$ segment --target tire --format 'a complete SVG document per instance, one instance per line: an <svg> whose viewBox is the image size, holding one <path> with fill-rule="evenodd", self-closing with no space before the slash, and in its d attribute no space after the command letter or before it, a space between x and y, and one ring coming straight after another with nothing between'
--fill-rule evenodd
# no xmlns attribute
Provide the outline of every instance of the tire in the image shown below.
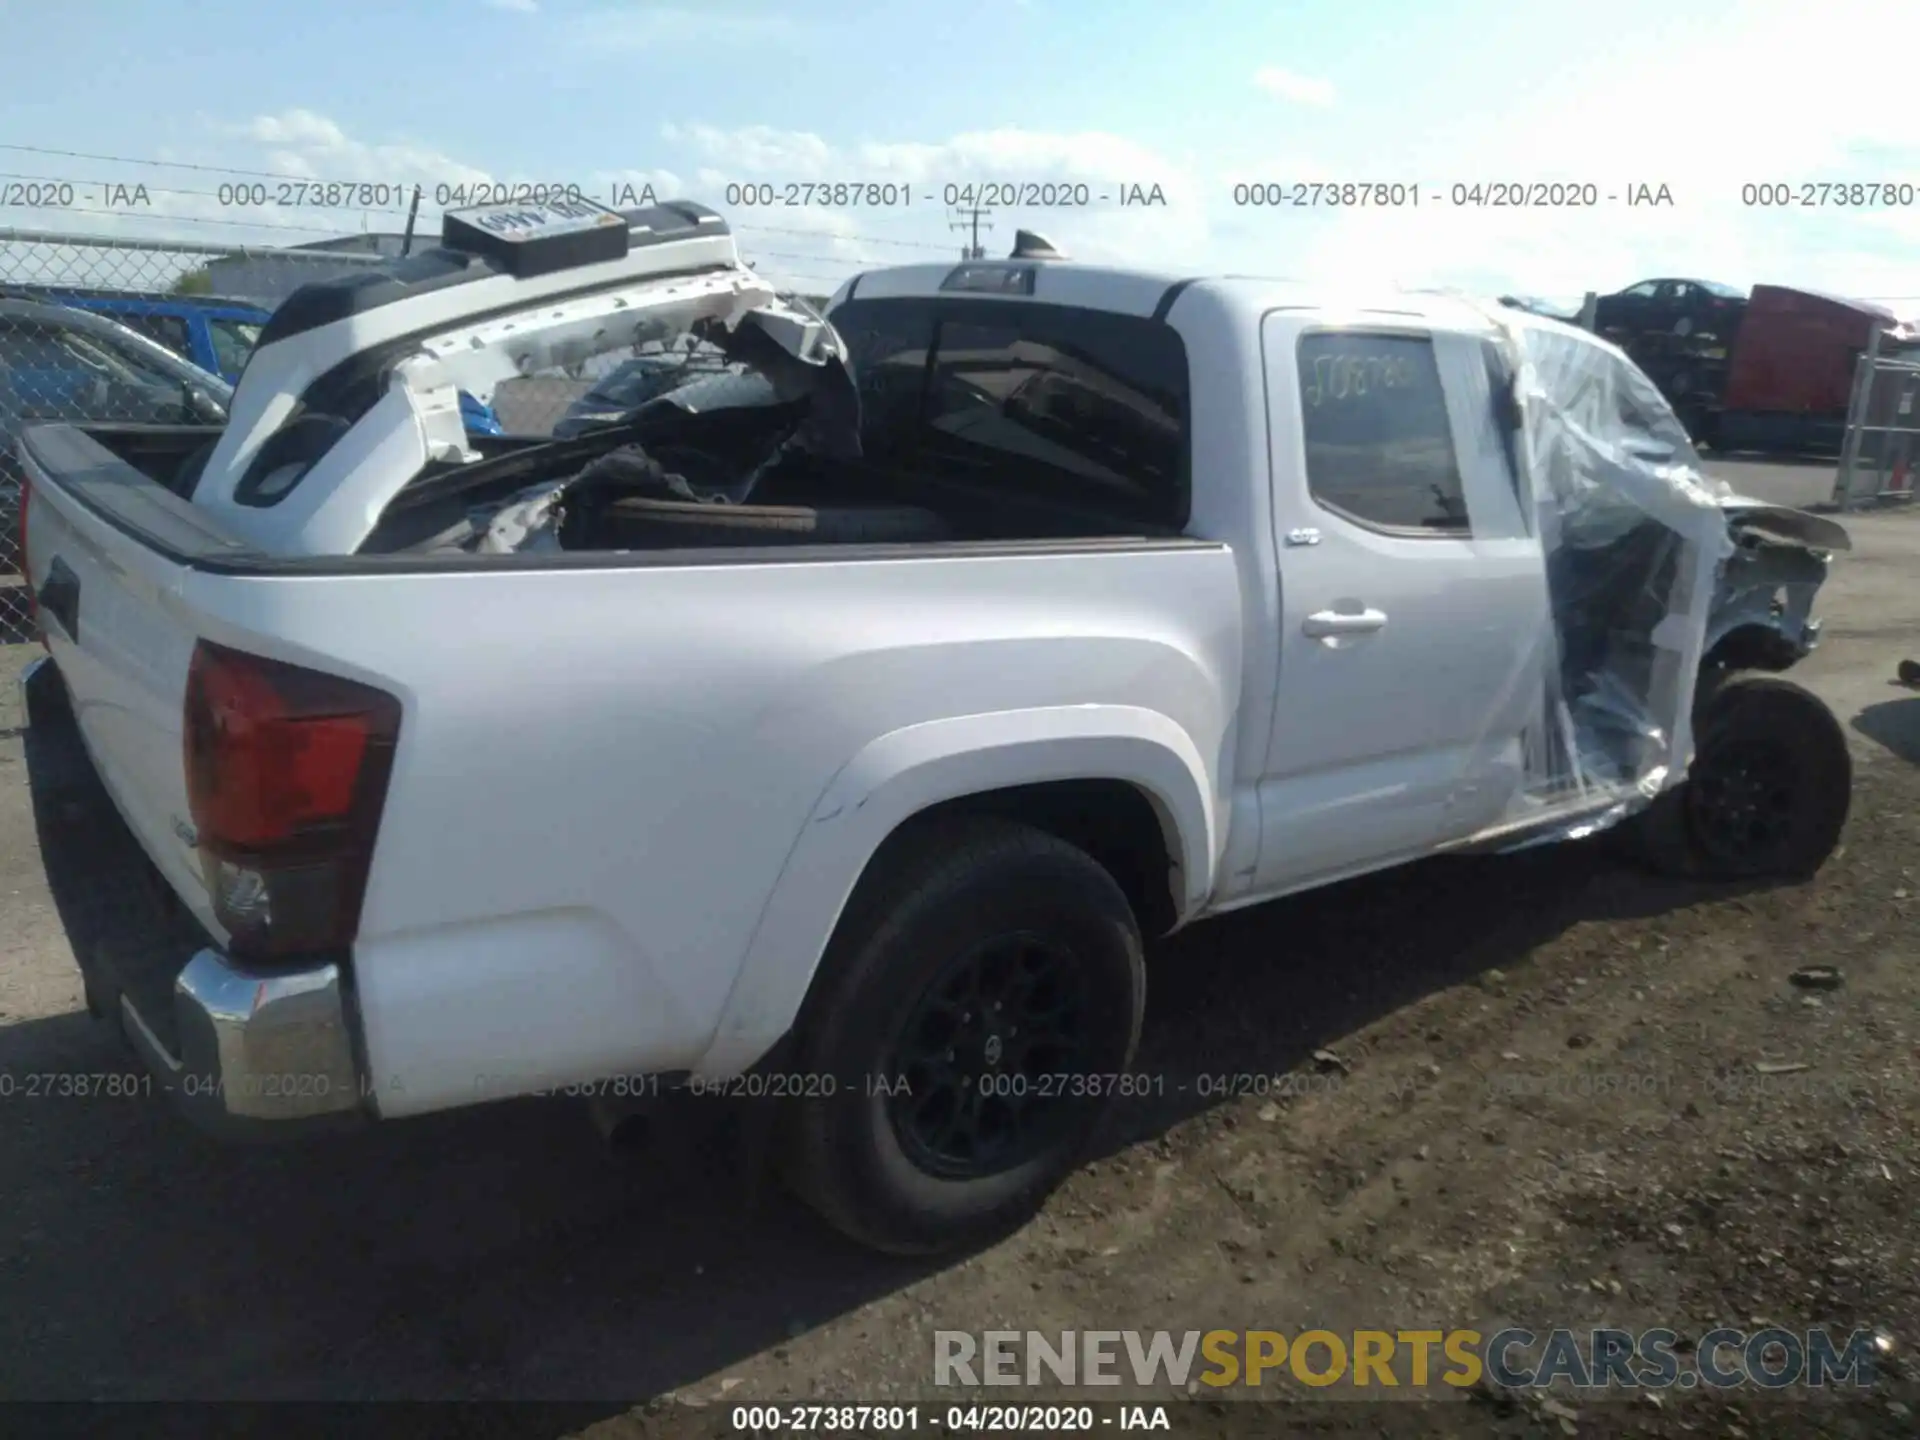
<svg viewBox="0 0 1920 1440"><path fill-rule="evenodd" d="M625 498L608 503L595 521L600 547L669 548L790 544L909 543L947 539L950 530L936 514L916 507L825 507L705 504L692 502Z"/></svg>
<svg viewBox="0 0 1920 1440"><path fill-rule="evenodd" d="M1694 760L1684 783L1662 795L1630 823L1633 853L1653 869L1676 877L1706 880L1803 879L1815 873L1836 849L1850 809L1852 765L1844 729L1828 707L1804 687L1770 674L1733 673L1707 687L1696 708Z"/></svg>
<svg viewBox="0 0 1920 1440"><path fill-rule="evenodd" d="M1112 1077L1126 1073L1137 1047L1145 994L1142 941L1133 909L1112 876L1083 851L1039 830L994 819L935 824L895 837L863 878L830 945L798 1031L797 1070L832 1092L798 1100L782 1119L781 1167L789 1186L839 1231L873 1249L895 1254L931 1254L977 1243L1024 1223L1074 1168L1112 1099L1112 1086L1037 1081L1035 1075ZM987 980L1014 965L1009 952L1046 975L1032 990L1055 997L1054 1015L1077 1015L1078 1052L1022 1053L1016 1025L1001 1021L1002 1040L952 1029L927 1007L971 974L986 977L975 995L996 993ZM984 1083L1024 1088L1036 1128L995 1152L991 1137L1016 1108L990 1090L976 1103L989 1140L969 1158L958 1137L941 1138L936 1121ZM950 1039L964 1052L952 1075L978 1078L956 1090L938 1085L938 1046ZM906 1079L914 1094L879 1094L871 1077L884 1077L884 1089ZM1023 1013L1048 1024L1046 1005ZM935 1041L932 1066L922 1060L928 1040Z"/></svg>

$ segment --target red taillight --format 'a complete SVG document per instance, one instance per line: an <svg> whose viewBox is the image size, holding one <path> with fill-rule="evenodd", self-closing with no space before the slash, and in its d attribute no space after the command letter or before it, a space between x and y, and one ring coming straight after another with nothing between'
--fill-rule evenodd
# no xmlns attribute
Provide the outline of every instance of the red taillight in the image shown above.
<svg viewBox="0 0 1920 1440"><path fill-rule="evenodd" d="M367 685L201 641L190 662L183 729L189 803L215 912L239 955L278 956L344 947L355 933L400 718L395 697Z"/></svg>

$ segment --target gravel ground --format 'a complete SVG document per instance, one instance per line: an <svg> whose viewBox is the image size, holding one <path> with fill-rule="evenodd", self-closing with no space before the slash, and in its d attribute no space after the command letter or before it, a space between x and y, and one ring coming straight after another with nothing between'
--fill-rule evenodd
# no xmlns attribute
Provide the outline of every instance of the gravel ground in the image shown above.
<svg viewBox="0 0 1920 1440"><path fill-rule="evenodd" d="M1692 1397L1538 1403L1483 1393L1422 1405L1327 1404L1290 1413L1180 1401L1178 1433L1916 1434L1920 1420L1920 975L1909 934L1920 895L1920 699L1890 682L1896 662L1920 650L1920 512L1862 518L1826 592L1827 644L1797 672L1847 721L1859 770L1845 849L1807 885L1735 891L1654 882L1589 846L1426 864L1235 915L1182 936L1157 955L1142 1069L1168 1077L1164 1095L1121 1103L1098 1157L1025 1230L991 1249L941 1266L880 1260L848 1247L778 1192L743 1184L722 1141L731 1118L690 1106L641 1159L605 1156L575 1109L529 1101L305 1147L231 1151L199 1140L153 1101L0 1098L9 1225L0 1240L0 1394L17 1398L516 1398L579 1402L564 1412L501 1412L501 1433L725 1434L730 1405L785 1398L930 1399L932 1330L1124 1329L1668 1326L1693 1339L1716 1324L1885 1328L1896 1350L1869 1397L1748 1396L1723 1413ZM39 869L19 738L0 711L0 1075L100 1072L128 1065L111 1031L85 1018L71 957ZM1816 500L1831 471L1755 466L1729 478L1770 498ZM1200 1074L1266 1077L1232 1100L1196 1094ZM1838 988L1808 988L1795 971L1834 966ZM0 681L28 652L0 646Z"/></svg>

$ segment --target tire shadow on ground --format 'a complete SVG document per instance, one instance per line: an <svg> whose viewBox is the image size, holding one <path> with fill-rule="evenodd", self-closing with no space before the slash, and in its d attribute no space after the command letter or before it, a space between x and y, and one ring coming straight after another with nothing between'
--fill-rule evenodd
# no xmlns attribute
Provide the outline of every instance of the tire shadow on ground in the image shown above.
<svg viewBox="0 0 1920 1440"><path fill-rule="evenodd" d="M1920 764L1920 696L1898 685L1899 694L1895 697L1866 707L1850 721L1853 729L1897 757L1912 764Z"/></svg>

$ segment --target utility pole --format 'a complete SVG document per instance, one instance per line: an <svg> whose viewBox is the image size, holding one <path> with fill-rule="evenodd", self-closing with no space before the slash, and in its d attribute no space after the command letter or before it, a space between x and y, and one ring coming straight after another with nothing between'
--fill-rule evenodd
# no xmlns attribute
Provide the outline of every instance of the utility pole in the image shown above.
<svg viewBox="0 0 1920 1440"><path fill-rule="evenodd" d="M423 193L423 186L416 184L413 193L405 227L401 250L401 257L409 256L414 238L416 223Z"/></svg>
<svg viewBox="0 0 1920 1440"><path fill-rule="evenodd" d="M984 250L980 243L981 219L991 215L991 210L974 207L955 207L964 220L950 223L950 229L971 231L971 245L963 248L963 259L984 259Z"/></svg>

